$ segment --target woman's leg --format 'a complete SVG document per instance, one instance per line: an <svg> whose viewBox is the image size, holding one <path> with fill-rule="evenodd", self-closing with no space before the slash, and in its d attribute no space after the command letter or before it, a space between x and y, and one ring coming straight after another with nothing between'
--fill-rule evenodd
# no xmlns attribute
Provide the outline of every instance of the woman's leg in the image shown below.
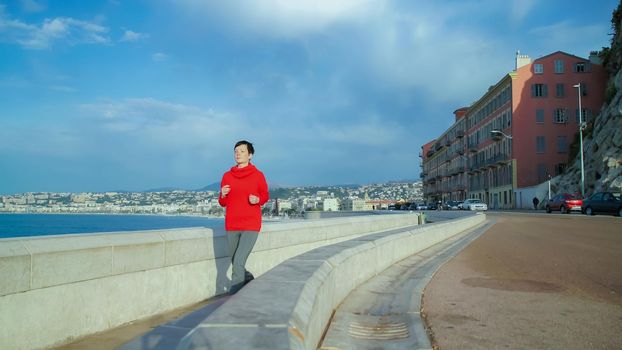
<svg viewBox="0 0 622 350"><path fill-rule="evenodd" d="M232 252L232 279L230 293L236 293L244 284L245 266L247 259L251 252L257 239L258 233L257 231L239 231L239 236L237 240L237 245ZM231 251L231 242L230 244L230 253Z"/></svg>
<svg viewBox="0 0 622 350"><path fill-rule="evenodd" d="M232 273L232 281L231 286L228 291L231 291L231 287L234 285L233 280L233 274L235 271L235 267L234 263L236 251L238 247L240 238L242 233L242 231L227 231L227 236L226 234L228 244L228 248L229 256L231 257Z"/></svg>

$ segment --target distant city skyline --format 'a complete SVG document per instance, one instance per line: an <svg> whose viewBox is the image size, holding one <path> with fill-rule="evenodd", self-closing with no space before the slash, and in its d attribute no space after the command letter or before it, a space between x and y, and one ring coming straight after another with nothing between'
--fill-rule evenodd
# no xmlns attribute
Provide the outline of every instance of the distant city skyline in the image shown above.
<svg viewBox="0 0 622 350"><path fill-rule="evenodd" d="M582 57L610 45L611 16L619 1L605 0L596 2L515 0L504 2L491 0L438 2L367 0L281 2L277 0L226 1L167 0L154 2L127 2L111 0L72 2L0 0L0 194L35 192L101 192L118 190L135 191L167 187L198 189L219 180L222 173L233 165L233 144L243 138L256 143L255 164L264 172L269 182L287 186L381 183L398 179L418 179L420 170L418 154L421 146L446 130L453 122L453 110L468 105L513 68L516 50L535 58L559 50Z"/></svg>

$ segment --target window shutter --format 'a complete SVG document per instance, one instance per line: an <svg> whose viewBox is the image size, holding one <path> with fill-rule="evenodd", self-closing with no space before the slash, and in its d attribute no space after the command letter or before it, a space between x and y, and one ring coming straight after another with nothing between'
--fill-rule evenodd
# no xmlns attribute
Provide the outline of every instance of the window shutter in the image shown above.
<svg viewBox="0 0 622 350"><path fill-rule="evenodd" d="M547 97L548 95L548 91L547 84L543 84L543 97Z"/></svg>
<svg viewBox="0 0 622 350"><path fill-rule="evenodd" d="M536 96L536 91L535 84L532 84L531 87L531 96L534 97Z"/></svg>

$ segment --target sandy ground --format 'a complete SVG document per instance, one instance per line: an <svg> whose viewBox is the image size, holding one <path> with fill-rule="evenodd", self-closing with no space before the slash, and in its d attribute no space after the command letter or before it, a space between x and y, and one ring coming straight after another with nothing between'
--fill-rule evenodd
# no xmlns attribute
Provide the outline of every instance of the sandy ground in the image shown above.
<svg viewBox="0 0 622 350"><path fill-rule="evenodd" d="M498 223L440 269L427 287L423 299L423 309L435 348L444 350L455 349L622 349L622 218L601 216L591 217L575 214L567 215L487 214Z"/></svg>

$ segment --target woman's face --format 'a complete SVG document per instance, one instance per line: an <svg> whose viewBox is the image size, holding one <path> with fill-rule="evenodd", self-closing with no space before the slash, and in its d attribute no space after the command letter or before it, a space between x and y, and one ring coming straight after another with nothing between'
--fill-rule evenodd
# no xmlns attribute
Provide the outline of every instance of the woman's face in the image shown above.
<svg viewBox="0 0 622 350"><path fill-rule="evenodd" d="M252 157L252 156L248 151L247 145L243 144L241 145L240 145L234 149L234 157L237 165L240 166L247 166L250 161Z"/></svg>

